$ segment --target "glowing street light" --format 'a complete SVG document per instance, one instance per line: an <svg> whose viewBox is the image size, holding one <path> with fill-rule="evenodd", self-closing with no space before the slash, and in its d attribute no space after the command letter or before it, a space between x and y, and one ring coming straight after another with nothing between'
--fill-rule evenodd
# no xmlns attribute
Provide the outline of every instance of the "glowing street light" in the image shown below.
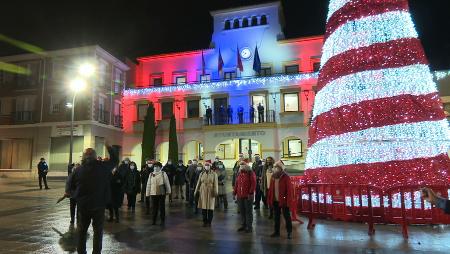
<svg viewBox="0 0 450 254"><path fill-rule="evenodd" d="M86 88L87 84L85 80L80 78L76 78L78 79L71 80L69 85L71 90L75 93L77 93L84 90Z"/></svg>
<svg viewBox="0 0 450 254"><path fill-rule="evenodd" d="M78 73L82 76L85 77L89 77L93 75L95 71L95 66L93 64L87 63L83 63L85 64L80 65L78 69Z"/></svg>

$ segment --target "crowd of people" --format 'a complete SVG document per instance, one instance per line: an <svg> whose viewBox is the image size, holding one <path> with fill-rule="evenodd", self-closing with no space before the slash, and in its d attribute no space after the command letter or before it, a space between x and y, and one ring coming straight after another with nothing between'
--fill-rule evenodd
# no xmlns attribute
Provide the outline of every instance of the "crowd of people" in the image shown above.
<svg viewBox="0 0 450 254"><path fill-rule="evenodd" d="M221 105L213 111L213 110L209 105L206 109L206 125L215 125L232 124L236 118L239 124L248 123L261 123L265 122L265 110L264 106L259 102L255 109L254 105L249 105L248 116L248 120L244 122L244 108L242 104L238 106L235 113L233 108L230 104L228 107Z"/></svg>
<svg viewBox="0 0 450 254"><path fill-rule="evenodd" d="M227 185L228 175L224 164L217 156L213 162L208 160L202 163L196 159L190 160L185 164L181 159L175 164L169 159L164 166L161 162L151 159L146 159L141 170L137 170L136 163L127 158L119 163L117 152L112 147L108 147L109 159L102 159L97 157L94 149L87 149L80 164L73 164L69 166L69 176L66 183L65 196L70 198L70 205L71 225L77 221L79 237L78 249L80 253L85 253L87 229L92 221L94 232L94 253L100 253L101 247L105 210L109 210L109 217L107 221L120 223L120 208L126 204L129 213L134 215L138 195L145 213L152 221L152 225L156 225L158 219L161 226L165 226L166 216L166 198L171 205L176 200L183 202L196 214L202 213L203 227L211 227L216 209L228 210ZM255 155L251 166L241 153L232 170L230 189L236 204L237 210L241 217L240 226L236 231L249 233L253 231L253 210L261 209L261 202L266 209L270 209L269 218L274 220L274 231L272 237L280 237L280 216L282 212L286 222L287 238L292 239L292 223L289 209L293 195L293 190L289 176L282 161L277 162L270 156L263 161L259 155Z"/></svg>

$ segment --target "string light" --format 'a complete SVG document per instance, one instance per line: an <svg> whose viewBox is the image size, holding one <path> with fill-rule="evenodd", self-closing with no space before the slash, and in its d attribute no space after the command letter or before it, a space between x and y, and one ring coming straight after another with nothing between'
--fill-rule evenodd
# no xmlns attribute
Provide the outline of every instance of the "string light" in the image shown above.
<svg viewBox="0 0 450 254"><path fill-rule="evenodd" d="M265 77L261 77L246 79L242 79L214 82L169 86L134 89L128 89L124 91L124 97L140 97L155 94L170 94L176 92L206 92L215 90L236 88L237 89L249 86L253 88L260 87L276 86L278 87L289 86L295 83L299 83L308 80L317 79L318 75L317 73L305 73L307 74L284 75Z"/></svg>
<svg viewBox="0 0 450 254"><path fill-rule="evenodd" d="M437 71L434 73L435 79L439 81L444 79L450 76L450 70L448 71Z"/></svg>

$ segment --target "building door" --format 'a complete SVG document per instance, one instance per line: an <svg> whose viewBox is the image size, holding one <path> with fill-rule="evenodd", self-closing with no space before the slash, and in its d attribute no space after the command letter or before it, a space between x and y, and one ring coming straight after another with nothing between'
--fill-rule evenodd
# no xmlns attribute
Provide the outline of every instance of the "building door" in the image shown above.
<svg viewBox="0 0 450 254"><path fill-rule="evenodd" d="M215 98L214 101L214 116L215 124L224 124L226 121L226 110L228 106L228 101L226 97L221 97L223 98ZM221 106L223 106L223 110L221 112Z"/></svg>
<svg viewBox="0 0 450 254"><path fill-rule="evenodd" d="M32 152L32 139L12 139L10 140L0 140L0 168L5 169L31 169L32 165L31 166Z"/></svg>
<svg viewBox="0 0 450 254"><path fill-rule="evenodd" d="M252 120L254 121L252 122L257 122L259 116L257 115L259 114L258 110L258 106L261 105L264 107L264 117L267 118L267 110L268 110L266 102L266 96L264 95L252 95L252 104L255 110L255 112L254 119L249 119Z"/></svg>
<svg viewBox="0 0 450 254"><path fill-rule="evenodd" d="M250 139L239 139L239 153L245 154L244 155L244 157L247 158L252 159L252 158L255 154L259 154L261 155L260 143L258 141Z"/></svg>

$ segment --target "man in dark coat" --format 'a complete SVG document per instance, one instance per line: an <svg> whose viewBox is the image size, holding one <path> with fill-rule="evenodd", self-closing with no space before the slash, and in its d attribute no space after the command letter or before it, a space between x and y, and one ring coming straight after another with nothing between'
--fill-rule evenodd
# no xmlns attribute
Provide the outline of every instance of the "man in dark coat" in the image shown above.
<svg viewBox="0 0 450 254"><path fill-rule="evenodd" d="M40 189L42 189L42 181L44 182L45 188L45 189L49 189L47 182L48 165L47 164L45 160L45 158L41 158L40 161L37 166L38 170L39 184Z"/></svg>
<svg viewBox="0 0 450 254"><path fill-rule="evenodd" d="M167 176L168 176L171 188L172 190L173 188L174 179L176 171L176 167L173 163L171 159L168 159L167 163L166 164L163 168L162 171L166 172ZM169 196L169 203L172 203L172 193L170 193Z"/></svg>
<svg viewBox="0 0 450 254"><path fill-rule="evenodd" d="M175 199L178 199L178 195L180 195L182 200L184 200L183 186L184 186L186 180L185 176L187 167L185 166L184 165L182 160L179 160L178 163L176 170L174 179L175 191Z"/></svg>
<svg viewBox="0 0 450 254"><path fill-rule="evenodd" d="M141 199L142 202L142 197L146 198L145 199L146 214L150 214L150 197L145 197L147 184L150 174L153 173L154 169L153 167L155 162L153 161L155 160L151 160L147 159L145 164L141 171L141 180L142 184Z"/></svg>
<svg viewBox="0 0 450 254"><path fill-rule="evenodd" d="M127 174L129 171L129 165L130 161L129 158L125 158L121 163L118 168L118 172L120 179L121 177L122 189L121 193L120 206L118 207L121 207L123 203L125 191L124 190L125 179Z"/></svg>
<svg viewBox="0 0 450 254"><path fill-rule="evenodd" d="M197 159L194 159L191 165L188 165L185 176L187 181L186 187L188 190L189 195L186 198L188 202L190 207L193 207L194 205L194 197L193 193L196 186L194 182L193 181L193 177L195 174L197 167L198 162Z"/></svg>
<svg viewBox="0 0 450 254"><path fill-rule="evenodd" d="M109 216L110 216L108 221L110 222L114 221L114 216L115 218L115 222L119 224L119 207L121 206L121 202L123 197L122 192L123 194L123 186L122 179L119 174L117 168L114 168L112 172L111 185L111 200L108 206L109 212Z"/></svg>
<svg viewBox="0 0 450 254"><path fill-rule="evenodd" d="M226 110L224 106L222 104L219 109L219 124L225 124L226 114Z"/></svg>
<svg viewBox="0 0 450 254"><path fill-rule="evenodd" d="M212 110L210 106L208 106L208 109L207 107L206 111L207 125L212 125Z"/></svg>
<svg viewBox="0 0 450 254"><path fill-rule="evenodd" d="M77 249L78 253L86 253L86 247L87 231L92 221L94 234L93 239L93 253L101 253L105 207L110 201L111 195L110 190L111 172L118 162L118 154L117 150L107 145L107 149L111 159L107 161L98 161L95 150L91 148L86 149L83 155L81 166L73 173L71 181L67 184L71 185L67 189L71 189L73 185L75 190L73 196L77 203L80 219L78 231L79 239ZM67 192L65 196L70 196Z"/></svg>
<svg viewBox="0 0 450 254"><path fill-rule="evenodd" d="M242 105L239 105L237 112L238 112L238 118L239 124L243 124L244 120L243 121L244 117L243 119L244 111L244 109ZM251 123L251 120L250 121Z"/></svg>
<svg viewBox="0 0 450 254"><path fill-rule="evenodd" d="M264 121L264 107L260 102L257 108L258 114L258 119L259 123L263 123Z"/></svg>
<svg viewBox="0 0 450 254"><path fill-rule="evenodd" d="M128 173L125 179L124 189L126 194L127 194L128 206L128 210L130 210L130 208L132 212L136 212L135 211L136 198L137 194L141 192L141 184L140 173L137 169L137 166L135 162L130 162L130 168Z"/></svg>
<svg viewBox="0 0 450 254"><path fill-rule="evenodd" d="M263 172L264 172L263 168L262 161L259 154L255 154L255 160L252 165L252 169L256 176L256 186L255 201L255 205L254 210L260 209L260 204L262 200L263 202L265 207L267 206L266 203L266 198L264 197L264 193L262 187Z"/></svg>
<svg viewBox="0 0 450 254"><path fill-rule="evenodd" d="M250 105L249 112L250 119L250 123L254 123L255 121L255 110L253 105Z"/></svg>
<svg viewBox="0 0 450 254"><path fill-rule="evenodd" d="M228 124L232 124L233 120L233 109L230 104L229 106L228 104L227 113L227 117L228 121L227 122Z"/></svg>

